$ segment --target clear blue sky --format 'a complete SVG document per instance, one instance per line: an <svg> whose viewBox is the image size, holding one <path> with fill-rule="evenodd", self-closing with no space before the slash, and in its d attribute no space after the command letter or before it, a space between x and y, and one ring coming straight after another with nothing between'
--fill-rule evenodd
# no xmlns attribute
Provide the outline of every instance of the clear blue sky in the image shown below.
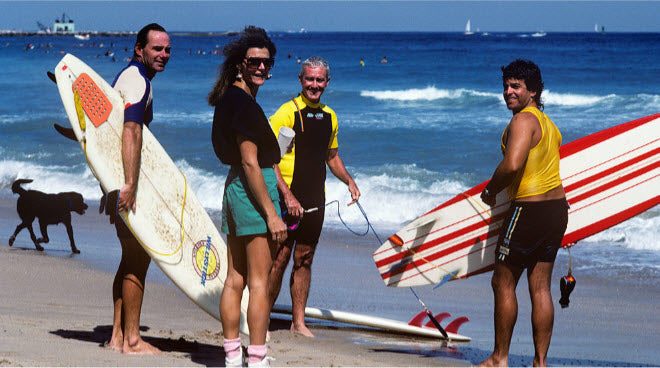
<svg viewBox="0 0 660 368"><path fill-rule="evenodd" d="M534 32L540 30L548 32L592 32L595 24L605 26L606 32L660 32L660 1L407 1L143 1L12 1L0 0L0 29L37 30L37 21L49 26L64 13L75 21L77 30L124 31L137 30L144 24L156 21L170 31L216 31L239 30L249 24L258 25L272 31L297 31L301 28L311 31L426 31L461 32L470 18L473 29L491 32Z"/></svg>

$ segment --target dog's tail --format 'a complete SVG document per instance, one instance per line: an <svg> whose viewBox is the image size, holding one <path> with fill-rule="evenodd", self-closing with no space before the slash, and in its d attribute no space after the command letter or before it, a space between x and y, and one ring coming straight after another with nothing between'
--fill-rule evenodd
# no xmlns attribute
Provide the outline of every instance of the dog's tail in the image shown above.
<svg viewBox="0 0 660 368"><path fill-rule="evenodd" d="M15 181L14 181L12 185L12 191L13 193L21 195L26 192L25 189L21 188L20 186L21 184L30 183L34 180L31 179L19 179Z"/></svg>

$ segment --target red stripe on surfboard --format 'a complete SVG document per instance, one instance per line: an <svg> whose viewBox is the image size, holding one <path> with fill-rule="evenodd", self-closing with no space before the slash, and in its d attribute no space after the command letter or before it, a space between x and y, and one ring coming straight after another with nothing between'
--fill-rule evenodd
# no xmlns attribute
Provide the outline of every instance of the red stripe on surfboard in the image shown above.
<svg viewBox="0 0 660 368"><path fill-rule="evenodd" d="M641 155L628 160L622 163L605 170L596 174L564 187L564 188L567 193L579 188L587 185L604 177L612 174L616 172L624 169L634 164L642 161L659 153L660 153L660 147L659 147L652 150ZM583 171L583 172L592 169L590 168ZM656 140L650 143L658 142ZM617 158L622 156L626 154L624 154L617 157Z"/></svg>
<svg viewBox="0 0 660 368"><path fill-rule="evenodd" d="M505 211L494 217L490 217L484 220L485 212L478 212L474 215L467 218L461 219L458 221L437 229L433 231L409 240L405 241L405 244L413 242L421 238L425 238L435 233L458 225L465 222L472 221L476 218L479 218L479 222L467 226L475 226L483 222L483 223L487 225L502 218ZM415 247L405 249L405 253L419 252L428 248L428 241ZM448 236L454 237L455 236L459 236L470 230L462 231L468 227L454 231L454 232L448 235L445 235L445 239ZM403 255L401 252L394 255L380 260L375 263L378 265L383 265L382 263L384 259L388 259L392 257L402 258L408 255ZM382 253L390 251L390 249L385 249L379 252L377 250L373 255L373 257L377 257ZM491 213L499 207L503 205L508 205L508 201L507 203L501 204L495 207L491 208ZM453 236L452 234L457 234Z"/></svg>
<svg viewBox="0 0 660 368"><path fill-rule="evenodd" d="M648 165L628 174L622 176L616 179L572 198L571 197L570 203L576 203L593 196L604 191L612 188L636 178L642 175L660 167L660 161L656 161L650 165Z"/></svg>
<svg viewBox="0 0 660 368"><path fill-rule="evenodd" d="M633 164L641 161L660 152L660 147L618 165L568 186L565 189L568 195L572 191L604 177ZM644 173L652 169L650 168L645 171L638 171L636 175L629 175L616 181L605 185L574 198L570 199L572 205L599 192L610 188ZM385 265L399 260L410 255L411 252L405 252L383 259L376 263L379 268ZM465 199L465 195L459 194L449 202L447 202L437 208L445 207L452 203ZM468 220L474 217L468 218L434 231L435 232L445 229L450 226L454 226L462 221ZM480 192L480 187L486 183L484 183L472 189L468 192ZM429 247L422 244L421 249L412 248L416 253ZM462 235L461 229L454 234ZM585 169L583 172L587 171L598 165ZM408 243L416 240L420 237L405 242ZM427 237L430 233L422 236ZM637 119L640 121L644 121L644 119ZM373 255L378 256L378 252ZM469 228L465 231L471 231ZM633 152L634 150L628 151Z"/></svg>
<svg viewBox="0 0 660 368"><path fill-rule="evenodd" d="M569 143L560 147L560 157L563 158L571 155L606 140L610 139L640 126L650 121L660 118L660 113L641 118L621 124L612 127L592 134Z"/></svg>
<svg viewBox="0 0 660 368"><path fill-rule="evenodd" d="M621 170L625 169L648 158L660 153L660 148L657 148L638 157L632 159L590 177L582 180L565 188L570 203L574 205L590 197L607 190L634 179L659 167L660 167L660 161L656 161L651 164L606 183L574 197L570 197L571 192ZM444 236L405 251L380 260L376 263L377 267L381 267L427 249L442 242L451 240L453 238L461 236L468 232L474 231L480 224L474 224L463 228ZM504 215L502 214L488 220L490 222L497 221ZM435 232L460 223L460 221L437 230ZM406 242L407 243L413 242L419 238L415 238ZM426 237L432 233L422 235ZM474 218L473 215L470 219Z"/></svg>
<svg viewBox="0 0 660 368"><path fill-rule="evenodd" d="M498 235L500 229L499 227L492 230L478 235L473 238L467 240L459 243L449 248L442 249L435 253L425 256L423 260L420 258L411 262L404 263L398 266L395 266L386 272L382 273L381 276L383 279L387 279L410 270L414 268L418 268L428 264L430 268L426 270L434 270L438 267L442 267L461 258L466 257L475 252L482 252L483 249L493 246L495 243L485 247L479 247L473 251L449 260L441 264L432 263L433 261L472 246L477 243L487 240ZM422 271L417 274L422 274L427 271Z"/></svg>
<svg viewBox="0 0 660 368"><path fill-rule="evenodd" d="M446 207L459 202L466 199L466 195L469 196L473 196L478 195L482 192L484 187L488 184L489 180L488 180L472 188L467 191L457 195L453 198L433 209L421 216L425 216Z"/></svg>
<svg viewBox="0 0 660 368"><path fill-rule="evenodd" d="M503 218L505 214L503 213L493 218L489 218L490 222L488 225L482 221L473 224L462 228L456 231L434 239L430 241L411 248L408 248L391 256L376 261L376 266L379 268L395 262L400 261L410 256L414 256L418 253L422 252L437 245L454 239L483 227L487 227ZM451 253L462 249L463 247L457 248L457 245L442 251L445 253ZM405 243L413 242L414 239L407 242ZM427 256L423 257L429 260Z"/></svg>
<svg viewBox="0 0 660 368"><path fill-rule="evenodd" d="M573 243L600 232L620 223L649 209L659 204L660 204L660 196L656 196L646 201L592 224L565 235L562 241L562 244Z"/></svg>
<svg viewBox="0 0 660 368"><path fill-rule="evenodd" d="M595 234L639 214L656 205L660 204L660 196L656 196L635 206L612 215L593 224L584 227L564 236L561 244L566 244L578 241ZM428 262L424 262L416 261L411 264L407 264L404 271L400 271L403 267L391 271L387 273L382 274L383 279L386 280L395 275L420 266ZM660 174L641 182L626 188L596 202L592 203L573 212L579 211L594 204L628 190L642 184L659 176ZM487 267L463 276L459 278L466 278L470 276L489 271L488 266ZM421 275L432 269L432 268L426 270L396 281L398 283L404 280ZM446 262L443 265L453 262L457 259L467 257L471 253ZM439 257L430 255L424 258L431 261ZM480 252L489 247L481 248L475 250ZM390 285L394 284L394 282L387 284ZM493 234L489 234L488 239Z"/></svg>

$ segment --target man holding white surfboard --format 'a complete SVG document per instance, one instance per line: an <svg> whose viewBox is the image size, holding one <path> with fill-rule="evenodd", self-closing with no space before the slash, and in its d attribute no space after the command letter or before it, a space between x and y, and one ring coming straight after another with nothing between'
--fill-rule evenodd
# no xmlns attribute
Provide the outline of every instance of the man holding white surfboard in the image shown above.
<svg viewBox="0 0 660 368"><path fill-rule="evenodd" d="M512 203L503 223L495 252L496 259L492 281L495 303L494 313L495 339L494 351L488 359L481 363L482 366L508 366L508 354L518 308L515 289L522 273L526 268L532 305L532 324L535 349L534 366L547 366L546 359L552 333L554 310L550 291L552 268L568 222L568 206L559 172L561 134L555 125L542 110L541 94L544 88L539 67L532 62L519 59L502 68L503 96L508 109L513 112L513 117L505 129L501 139L501 148L504 156L481 195L481 199L490 206L496 205L496 194L505 189Z"/></svg>
<svg viewBox="0 0 660 368"><path fill-rule="evenodd" d="M283 156L276 170L279 190L284 199L285 209L293 219L293 225L289 226L288 238L279 248L270 274L269 291L271 306L275 303L279 293L284 272L293 253L294 262L291 273L290 289L292 300L292 320L291 331L313 337L313 333L305 325L305 309L311 281L311 267L316 246L320 236L324 219L326 164L334 175L347 185L352 198L351 204L357 201L360 196L359 189L345 167L338 153L337 133L338 125L335 112L320 101L322 95L329 82L329 65L323 58L312 56L302 63L299 78L302 90L299 95L281 106L270 119L271 127L277 136L281 127L287 126L295 131L294 148Z"/></svg>
<svg viewBox="0 0 660 368"><path fill-rule="evenodd" d="M134 48L134 54L130 64L117 75L112 85L121 94L125 104L122 140L122 155L125 183L119 192L116 211L136 211L136 193L140 167L143 125L149 125L153 117L152 102L151 79L159 72L163 71L170 57L170 39L164 28L157 24L153 23L146 26L139 31ZM113 284L114 313L112 336L108 346L123 353L156 354L162 353L159 349L144 341L140 336L140 314L144 290L145 278L151 259L122 220L118 218L113 218L117 214L111 212L122 248L122 257ZM107 205L111 208L112 203L109 199Z"/></svg>

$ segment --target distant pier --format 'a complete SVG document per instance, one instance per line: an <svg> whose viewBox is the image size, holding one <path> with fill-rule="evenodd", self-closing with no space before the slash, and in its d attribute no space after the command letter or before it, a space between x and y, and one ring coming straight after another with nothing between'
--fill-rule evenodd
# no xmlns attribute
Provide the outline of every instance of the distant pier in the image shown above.
<svg viewBox="0 0 660 368"><path fill-rule="evenodd" d="M88 31L66 32L55 32L33 31L9 30L0 30L0 36L68 36L68 37L77 35L82 36L88 35L91 36L129 36L136 35L138 32L114 31Z"/></svg>
<svg viewBox="0 0 660 368"><path fill-rule="evenodd" d="M132 32L124 31L87 31L65 32L55 32L33 31L9 30L0 30L0 37L4 36L8 37L17 36L75 36L85 36L96 37L111 36L115 37L128 36L135 36L138 32L130 31ZM180 36L209 36L213 37L230 36L238 34L238 32L167 32L171 35Z"/></svg>

